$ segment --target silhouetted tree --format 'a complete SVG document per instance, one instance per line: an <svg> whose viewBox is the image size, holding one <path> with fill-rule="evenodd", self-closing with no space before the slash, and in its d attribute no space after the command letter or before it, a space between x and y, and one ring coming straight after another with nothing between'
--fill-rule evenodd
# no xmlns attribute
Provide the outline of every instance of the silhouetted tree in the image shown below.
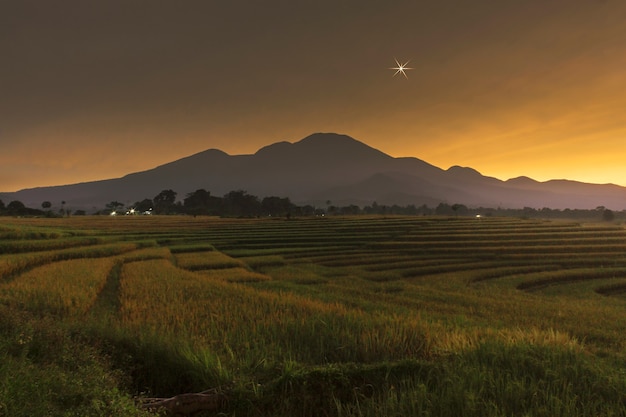
<svg viewBox="0 0 626 417"><path fill-rule="evenodd" d="M12 200L6 207L6 210L9 215L22 215L26 214L27 210L25 205L20 201L16 200Z"/></svg>
<svg viewBox="0 0 626 417"><path fill-rule="evenodd" d="M339 209L339 213L343 215L355 215L359 214L361 208L355 205L350 205L348 206L344 206Z"/></svg>
<svg viewBox="0 0 626 417"><path fill-rule="evenodd" d="M153 208L153 201L150 199L145 199L143 200L135 203L134 206L136 212L142 213L151 211Z"/></svg>
<svg viewBox="0 0 626 417"><path fill-rule="evenodd" d="M40 216L45 214L42 210L31 208L26 207L21 201L15 200L12 201L4 207L4 210L0 210L3 214L7 215L18 216Z"/></svg>
<svg viewBox="0 0 626 417"><path fill-rule="evenodd" d="M537 210L531 207L527 207L527 206L522 209L523 215L523 217L528 218L532 217L536 217Z"/></svg>
<svg viewBox="0 0 626 417"><path fill-rule="evenodd" d="M212 208L215 208L212 200L214 200L209 192L203 189L199 189L194 192L188 194L184 200L184 211L189 214L196 215L205 215L210 214Z"/></svg>
<svg viewBox="0 0 626 417"><path fill-rule="evenodd" d="M372 205L370 205L363 207L363 212L366 214L377 214L378 205L377 202L373 202Z"/></svg>
<svg viewBox="0 0 626 417"><path fill-rule="evenodd" d="M614 220L615 216L613 211L609 209L604 209L602 213L602 219L603 221L607 221L609 222Z"/></svg>
<svg viewBox="0 0 626 417"><path fill-rule="evenodd" d="M170 189L161 191L157 196L153 197L154 209L157 214L169 214L174 212L175 204L176 197L177 193Z"/></svg>
<svg viewBox="0 0 626 417"><path fill-rule="evenodd" d="M306 216L311 216L315 215L315 208L311 205L306 205L302 207L301 206L300 211L301 215Z"/></svg>
<svg viewBox="0 0 626 417"><path fill-rule="evenodd" d="M260 215L261 211L261 204L256 196L248 194L246 191L240 190L232 191L225 195L223 199L223 215L246 217L251 217Z"/></svg>
<svg viewBox="0 0 626 417"><path fill-rule="evenodd" d="M427 215L431 215L433 211L431 208L430 208L425 204L424 204L417 210L419 211L415 214Z"/></svg>
<svg viewBox="0 0 626 417"><path fill-rule="evenodd" d="M460 204L456 203L458 204L453 204L451 207L456 216L461 215L467 215L468 211L468 209L466 205Z"/></svg>
<svg viewBox="0 0 626 417"><path fill-rule="evenodd" d="M109 213L110 212L115 212L125 206L124 205L124 204L120 202L116 201L112 201L105 206Z"/></svg>
<svg viewBox="0 0 626 417"><path fill-rule="evenodd" d="M44 209L50 209L52 205L50 201L44 201L43 203L42 201L41 207Z"/></svg>
<svg viewBox="0 0 626 417"><path fill-rule="evenodd" d="M451 207L451 206L445 203L441 203L436 207L435 212L435 214L440 215L450 215L454 214L454 212Z"/></svg>
<svg viewBox="0 0 626 417"><path fill-rule="evenodd" d="M288 198L282 198L274 196L269 197L265 197L261 202L261 206L263 215L268 216L285 216L289 217L293 210L294 206Z"/></svg>
<svg viewBox="0 0 626 417"><path fill-rule="evenodd" d="M555 210L553 210L547 207L543 207L540 211L542 217L549 218L551 218L553 214L553 212L555 212ZM557 210L556 210L557 213L559 211Z"/></svg>

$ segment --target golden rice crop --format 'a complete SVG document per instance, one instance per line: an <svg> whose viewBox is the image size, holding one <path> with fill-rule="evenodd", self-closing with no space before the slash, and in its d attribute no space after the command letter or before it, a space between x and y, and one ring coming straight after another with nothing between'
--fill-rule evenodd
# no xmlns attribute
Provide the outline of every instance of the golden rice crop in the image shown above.
<svg viewBox="0 0 626 417"><path fill-rule="evenodd" d="M239 259L244 262L250 267L254 269L266 267L273 267L283 265L285 264L285 260L283 256L277 255L268 255L264 256L252 256L240 257Z"/></svg>
<svg viewBox="0 0 626 417"><path fill-rule="evenodd" d="M19 273L29 268L60 260L66 260L80 258L92 258L113 256L124 253L128 253L136 249L137 245L131 242L118 242L101 245L92 245L51 251L33 252L4 255L0 256L0 279Z"/></svg>
<svg viewBox="0 0 626 417"><path fill-rule="evenodd" d="M223 268L244 267L245 265L242 261L238 260L218 251L208 251L204 252L190 252L178 253L174 255L177 265L182 268L190 270L219 269Z"/></svg>
<svg viewBox="0 0 626 417"><path fill-rule="evenodd" d="M178 244L171 246L169 246L171 253L199 252L203 252L215 250L214 249L213 245L203 242L198 243L192 243Z"/></svg>
<svg viewBox="0 0 626 417"><path fill-rule="evenodd" d="M128 322L147 323L145 324L169 323L179 328L185 328L201 335L205 331L204 327L210 322L222 323L221 329L234 326L240 318L264 318L289 313L293 315L298 311L321 310L329 308L333 310L340 309L338 303L330 307L323 303L308 299L304 299L284 310L277 308L279 304L284 306L291 303L285 300L293 300L294 296L288 293L277 294L228 283L221 279L211 279L210 275L180 270L164 259L147 262L136 262L124 265L122 269L121 285L122 319Z"/></svg>
<svg viewBox="0 0 626 417"><path fill-rule="evenodd" d="M51 252L42 252L40 253L14 254L0 256L0 279L4 278L23 270L28 267L48 262L55 258Z"/></svg>
<svg viewBox="0 0 626 417"><path fill-rule="evenodd" d="M257 282L271 280L271 277L267 275L250 271L244 268L238 267L234 268L212 269L197 272L213 280L223 280L229 282L236 282L240 283L249 282Z"/></svg>
<svg viewBox="0 0 626 417"><path fill-rule="evenodd" d="M97 258L93 259L78 259L55 262L40 266L22 274L15 280L0 286L1 297L10 303L14 303L28 310L40 313L51 313L66 316L78 316L86 313L95 301L98 294L105 284L108 275L116 260L112 258Z"/></svg>
<svg viewBox="0 0 626 417"><path fill-rule="evenodd" d="M602 345L622 343L621 336L612 337L618 315L610 309L603 313L599 309L604 300L590 287L593 296L587 306L577 303L563 308L545 293L517 291L516 284L543 277L560 284L559 302L571 303L569 272L573 267L587 268L579 279L602 278L607 274L596 268L623 268L626 264L620 239L626 236L622 228L590 228L569 224L494 219L477 222L472 219L375 218L329 219L322 221L282 222L255 220L154 217L150 219L121 219L59 220L59 224L90 229L75 232L105 241L122 240L115 243L0 257L0 275L19 281L18 273L43 263L78 257L117 256L126 263L121 272L122 321L125 325L151 328L155 331L189 336L218 350L243 352L250 349L276 356L285 355L316 361L336 359L356 360L359 353L363 358L402 357L401 352L429 351L428 346L462 345L484 340L471 329L493 326L499 331L485 336L496 338L507 328L538 328L545 332L550 329L583 339L594 333ZM174 248L172 256L166 246L136 250L138 241L149 239ZM38 231L34 219L24 226ZM470 342L462 342L459 333L465 334ZM396 280L393 285L372 282ZM57 229L63 233L75 234L73 230ZM419 336L415 339L409 337L411 331Z"/></svg>
<svg viewBox="0 0 626 417"><path fill-rule="evenodd" d="M270 292L213 279L206 275L180 270L165 261L127 263L122 268L120 317L124 325L139 329L149 328L158 333L191 337L195 341L211 347L219 352L228 352L237 356L260 355L273 355L277 361L285 355L305 361L322 362L341 360L375 360L427 355L431 343L424 323L417 317L392 317L385 315L369 315L358 309L350 308L338 302L325 302L287 292L283 293Z"/></svg>
<svg viewBox="0 0 626 417"><path fill-rule="evenodd" d="M167 259L171 256L170 252L167 248L163 247L147 247L149 248L140 249L121 255L122 259L126 262L140 261L144 260L157 259Z"/></svg>
<svg viewBox="0 0 626 417"><path fill-rule="evenodd" d="M90 245L96 243L98 239L94 238L77 238L55 239L31 239L9 240L4 240L0 237L0 253L19 253L68 248L72 247Z"/></svg>

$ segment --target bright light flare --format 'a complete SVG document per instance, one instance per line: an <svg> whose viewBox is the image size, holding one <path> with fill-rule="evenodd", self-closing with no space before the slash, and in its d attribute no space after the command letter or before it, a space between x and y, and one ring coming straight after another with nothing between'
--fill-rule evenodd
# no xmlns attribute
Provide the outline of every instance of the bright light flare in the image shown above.
<svg viewBox="0 0 626 417"><path fill-rule="evenodd" d="M408 79L408 77L405 71L414 69L415 68L411 68L407 67L407 66L410 61L410 60L405 62L404 64L400 64L400 63L395 57L394 59L397 66L396 67L392 67L388 68L396 71L393 76L394 77L400 73L406 78Z"/></svg>

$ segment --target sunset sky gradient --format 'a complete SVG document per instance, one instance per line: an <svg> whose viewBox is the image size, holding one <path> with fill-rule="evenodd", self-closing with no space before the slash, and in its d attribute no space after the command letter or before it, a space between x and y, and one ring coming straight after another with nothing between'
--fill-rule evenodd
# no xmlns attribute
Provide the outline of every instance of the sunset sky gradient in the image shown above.
<svg viewBox="0 0 626 417"><path fill-rule="evenodd" d="M0 191L113 178L154 167L213 147L231 154L246 154L277 141L295 142L314 132L334 132L348 135L393 156L414 156L445 169L452 165L470 166L487 175L503 179L525 175L538 180L565 178L588 182L626 184L626 2L622 0L502 0L382 1L378 0L254 1L137 1L133 0L73 1L0 0ZM394 75L395 58L402 63L410 60L407 78Z"/></svg>

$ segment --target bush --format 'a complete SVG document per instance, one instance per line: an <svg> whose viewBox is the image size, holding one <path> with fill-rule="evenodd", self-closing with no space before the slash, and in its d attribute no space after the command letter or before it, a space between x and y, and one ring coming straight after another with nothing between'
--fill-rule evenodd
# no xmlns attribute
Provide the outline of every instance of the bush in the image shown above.
<svg viewBox="0 0 626 417"><path fill-rule="evenodd" d="M0 416L20 417L25 416L134 416L148 415L139 411L130 397L121 391L124 381L122 373L111 368L107 358L91 347L73 338L70 331L49 319L36 319L16 310L0 305Z"/></svg>

